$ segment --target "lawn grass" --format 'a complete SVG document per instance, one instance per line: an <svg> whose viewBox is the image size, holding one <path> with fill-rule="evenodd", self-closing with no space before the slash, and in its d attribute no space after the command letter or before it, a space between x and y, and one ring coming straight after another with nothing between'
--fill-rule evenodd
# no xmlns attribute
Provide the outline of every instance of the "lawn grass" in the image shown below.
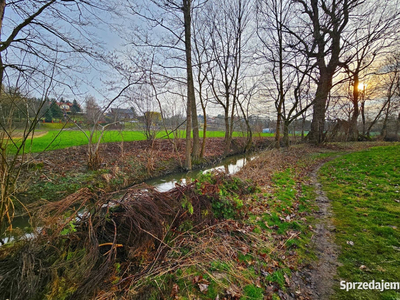
<svg viewBox="0 0 400 300"><path fill-rule="evenodd" d="M88 145L88 140L84 133L80 131L70 130L59 131L57 130L51 130L45 135L28 141L27 151L32 153L41 152L45 150L53 150L66 148L74 146ZM144 134L140 132L136 131L129 131L125 132L115 131L107 131L104 135L102 139L102 143L109 142L134 141L135 140L144 140L145 138ZM96 133L94 140L95 142L100 133ZM86 135L90 135L90 131L86 131ZM13 149L11 148L9 153L13 153Z"/></svg>
<svg viewBox="0 0 400 300"><path fill-rule="evenodd" d="M345 155L326 164L321 168L320 178L329 199L331 199L334 215L334 223L336 227L336 242L341 248L339 260L343 265L338 268L338 279L350 282L368 282L374 281L400 282L400 145L385 147L377 147L363 151ZM335 287L336 293L332 299L399 299L400 291L354 290L346 291L340 289L339 283Z"/></svg>
<svg viewBox="0 0 400 300"><path fill-rule="evenodd" d="M46 135L28 141L26 151L32 153L41 152L45 150L53 150L66 148L74 146L79 146L88 144L88 139L82 131L74 130L64 130L60 132L59 130L49 130ZM125 142L141 140L145 140L146 138L145 134L141 131L125 131L109 130L111 131L106 131L102 139L102 143L113 142L120 142L125 141ZM225 133L222 131L207 131L207 137L224 137ZM167 138L167 134L164 130L157 133L157 138ZM242 136L242 132L234 132L232 136L237 137ZM9 147L9 153L15 153L15 147ZM268 136L272 136L274 134L264 133L260 135L264 137ZM178 136L184 137L186 132L180 131ZM94 140L96 141L100 133L96 133ZM90 135L89 131L86 131L86 134ZM202 131L200 135L202 138Z"/></svg>

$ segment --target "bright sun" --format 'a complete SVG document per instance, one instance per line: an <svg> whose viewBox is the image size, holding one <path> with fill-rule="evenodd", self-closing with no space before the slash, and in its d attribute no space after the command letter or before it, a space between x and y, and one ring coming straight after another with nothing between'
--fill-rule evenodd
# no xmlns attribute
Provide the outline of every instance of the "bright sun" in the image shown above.
<svg viewBox="0 0 400 300"><path fill-rule="evenodd" d="M367 85L362 82L358 84L358 90L360 91L364 91L365 90Z"/></svg>

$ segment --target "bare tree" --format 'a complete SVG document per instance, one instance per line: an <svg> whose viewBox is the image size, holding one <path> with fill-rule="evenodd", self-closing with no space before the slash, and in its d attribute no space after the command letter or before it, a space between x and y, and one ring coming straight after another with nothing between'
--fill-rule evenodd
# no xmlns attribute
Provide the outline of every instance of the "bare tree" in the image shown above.
<svg viewBox="0 0 400 300"><path fill-rule="evenodd" d="M144 81L134 88L129 90L125 103L128 102L132 105L139 114L139 120L142 126L145 135L147 140L151 141L155 139L157 131L156 126L154 126L154 117L155 115L151 113L156 111L158 106L151 83L147 82L149 80L144 78Z"/></svg>
<svg viewBox="0 0 400 300"><path fill-rule="evenodd" d="M249 28L251 7L252 3L245 1L235 1L225 0L221 2L209 2L207 19L209 40L208 50L211 63L208 73L207 80L213 94L213 101L223 109L225 125L225 156L229 153L232 139L234 120L241 82L244 80L245 51L249 36L246 36L246 28Z"/></svg>
<svg viewBox="0 0 400 300"><path fill-rule="evenodd" d="M293 96L290 102L285 100L283 103L283 109L282 114L284 134L283 137L284 143L287 148L290 144L289 137L289 126L300 116L306 114L307 110L312 106L314 102L309 99L310 88L310 84L311 78L307 75L311 67L307 62L302 67L298 66L295 70L292 84L293 86L291 90Z"/></svg>
<svg viewBox="0 0 400 300"><path fill-rule="evenodd" d="M366 133L367 137L370 137L370 133L373 126L377 123L379 119L383 116L383 120L382 125L380 132L381 136L385 139L387 137L388 131L387 131L389 116L397 111L398 113L399 106L399 102L400 94L399 96L400 82L400 56L398 52L397 52L387 57L387 58L379 69L380 72L376 76L379 81L380 88L385 96L380 98L384 101L382 101L377 113L374 118L369 125Z"/></svg>
<svg viewBox="0 0 400 300"><path fill-rule="evenodd" d="M101 165L102 161L99 150L101 142L105 132L108 127L113 125L118 122L113 122L102 125L100 121L104 118L104 114L111 106L115 102L133 85L139 84L137 83L141 81L141 76L134 81L131 81L126 84L126 86L121 89L115 97L111 99L107 99L105 102L106 104L101 108L96 102L95 98L89 95L86 100L86 114L90 129L88 133L80 126L76 122L75 124L84 134L88 140L87 161L88 169L93 170L97 170Z"/></svg>
<svg viewBox="0 0 400 300"><path fill-rule="evenodd" d="M109 4L98 1L95 5L86 1L70 0L51 0L43 1L37 0L15 1L0 0L0 30L1 34L0 51L0 98L11 96L8 92L4 94L6 87L27 95L23 98L34 97L41 99L30 108L30 102L26 102L25 108L17 107L16 103L11 105L24 114L24 123L19 125L22 133L17 139L13 132L14 128L13 119L6 115L4 110L0 109L0 146L1 150L0 165L1 196L0 201L0 228L4 227L6 222L11 225L14 202L19 200L15 196L17 192L19 175L28 162L28 157L25 152L30 141L33 137L36 127L42 115L48 98L58 85L70 89L77 83L71 75L76 70L75 76L87 68L87 57L94 57L95 52L92 48L94 37L84 30L84 26L92 26L92 21L97 12L111 8ZM15 100L15 95L8 100Z"/></svg>
<svg viewBox="0 0 400 300"><path fill-rule="evenodd" d="M203 5L202 1L186 0L167 1L151 0L150 3L146 1L133 0L129 2L129 7L135 16L139 16L144 21L151 26L151 30L143 29L144 26L139 26L140 28L133 38L135 46L154 49L162 49L162 53L158 53L158 57L163 57L164 62L159 64L165 69L185 70L186 74L185 79L177 77L169 76L170 80L185 81L187 90L186 91L187 100L186 109L187 116L186 129L186 169L192 169L192 159L196 160L199 156L199 129L197 117L197 109L195 95L192 60L192 18L193 10ZM192 133L193 135L193 147L192 144ZM183 53L184 59L181 58ZM154 37L157 36L158 40Z"/></svg>
<svg viewBox="0 0 400 300"><path fill-rule="evenodd" d="M275 137L275 144L278 149L280 146L280 131L282 119L282 112L286 94L290 87L286 85L291 82L290 78L291 72L286 70L289 68L283 66L288 60L288 53L286 53L284 49L287 38L284 38L286 33L284 29L287 25L292 11L289 9L290 1L278 0L257 0L257 34L266 51L267 52L261 51L262 57L267 59L267 63L271 63L271 76L275 84L277 93L274 100L277 113L277 117ZM273 96L274 92L270 89L268 89Z"/></svg>
<svg viewBox="0 0 400 300"><path fill-rule="evenodd" d="M328 1L329 0L294 0L294 9L301 13L295 15L290 26L284 28L292 37L291 47L299 51L310 59L314 60L318 71L317 85L313 107L313 117L309 134L309 140L315 143L321 143L324 139L325 116L327 105L328 96L333 84L333 78L337 70L340 63L340 57L343 47L342 38L349 21L350 15L354 10L362 1L358 0Z"/></svg>
<svg viewBox="0 0 400 300"><path fill-rule="evenodd" d="M197 92L203 114L204 119L203 126L203 136L200 154L200 158L204 157L207 135L207 105L209 101L211 91L210 90L209 86L207 86L207 75L209 71L210 67L210 60L209 53L207 49L209 42L209 36L207 32L207 27L204 14L199 10L197 10L194 15L193 20L193 31L194 65L194 69L196 73Z"/></svg>
<svg viewBox="0 0 400 300"><path fill-rule="evenodd" d="M1 192L0 205L0 229L2 232L7 223L11 228L12 220L14 216L14 203L19 200L15 197L18 192L18 182L20 174L28 160L25 152L29 145L29 140L33 138L35 128L43 114L42 109L46 101L39 100L39 108L34 113L29 107L31 100L17 88L12 88L4 89L3 87L0 96L0 148L1 152L0 177ZM20 127L24 129L22 134L16 133L15 114L22 115L23 119L22 125L20 117Z"/></svg>
<svg viewBox="0 0 400 300"><path fill-rule="evenodd" d="M239 91L239 96L237 100L237 106L240 113L236 114L242 116L244 120L246 128L246 133L247 139L246 143L244 147L244 151L246 152L250 150L253 143L253 131L251 127L250 120L250 110L252 106L252 101L257 95L259 91L259 85L260 83L258 79L254 82L248 82L252 86L248 87L244 84L243 91Z"/></svg>
<svg viewBox="0 0 400 300"><path fill-rule="evenodd" d="M344 36L344 45L341 66L345 69L352 84L352 92L351 101L353 105L353 110L349 125L348 140L358 140L358 119L360 112L360 96L366 92L361 89L366 86L362 83L363 77L374 62L389 53L397 40L397 29L400 21L399 14L398 3L389 1L378 3L374 1L367 1L356 9L355 14L349 21L348 29Z"/></svg>
<svg viewBox="0 0 400 300"><path fill-rule="evenodd" d="M312 71L314 67L309 58L306 56L299 55L298 51L291 46L292 40L291 35L287 30L291 24L291 20L296 12L290 9L291 1L283 0L259 0L257 3L257 34L263 46L259 52L259 56L266 62L267 75L270 79L266 81L266 88L270 96L274 101L275 106L277 113L277 118L275 138L275 144L278 149L280 147L281 133L281 125L283 125L284 144L289 147L289 125L300 116L306 113L307 109L312 105L312 101L307 101L310 87L310 81L313 75Z"/></svg>

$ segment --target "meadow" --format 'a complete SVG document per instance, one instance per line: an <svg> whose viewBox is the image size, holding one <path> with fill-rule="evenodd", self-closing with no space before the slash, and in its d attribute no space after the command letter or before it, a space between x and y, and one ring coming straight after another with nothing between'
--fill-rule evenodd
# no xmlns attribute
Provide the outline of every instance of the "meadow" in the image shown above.
<svg viewBox="0 0 400 300"><path fill-rule="evenodd" d="M35 153L50 150L62 149L75 146L88 145L88 139L82 131L69 129L60 131L61 130L48 130L45 135L41 135L42 131L38 131L39 137L34 138L27 141L26 153ZM130 131L110 130L105 132L101 140L101 143L116 142L125 142L145 140L147 139L143 131ZM225 132L221 131L207 131L207 138L219 138L224 137ZM168 134L164 130L157 133L156 138L167 138ZM177 136L183 138L185 137L185 131L181 131L177 132ZM266 137L274 135L270 133L261 133L256 135ZM234 132L232 136L237 137L243 136L243 133L239 132ZM93 141L97 142L100 133L96 131ZM15 147L9 147L9 153L15 153ZM85 131L86 135L90 135L90 131ZM169 133L170 137L172 138L173 134ZM202 132L200 132L200 136L202 137Z"/></svg>

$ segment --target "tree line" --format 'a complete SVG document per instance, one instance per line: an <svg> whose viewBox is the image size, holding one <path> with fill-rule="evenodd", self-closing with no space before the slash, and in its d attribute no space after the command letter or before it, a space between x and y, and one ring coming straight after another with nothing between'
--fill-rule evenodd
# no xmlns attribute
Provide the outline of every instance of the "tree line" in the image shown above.
<svg viewBox="0 0 400 300"><path fill-rule="evenodd" d="M153 92L153 98L164 96L165 101L184 90L188 94L180 94L186 102L188 142L190 138L189 132L193 130L193 147L186 155L186 164L189 169L191 159L199 156L198 125L195 116L198 106L205 116L209 110L216 109L225 115L225 150L228 154L232 135L234 117L240 115L246 121L254 111L266 113L266 106L276 117L276 146L280 146L282 131L284 144L289 146L289 127L295 120L311 120L311 128L307 137L310 143L321 143L329 139L356 140L370 137L370 130L365 129L366 117L371 128L379 118L388 119L396 115L398 123L399 100L398 67L398 45L399 5L397 1L314 0L193 1L144 1L128 1L125 7L130 16L137 16L136 29L129 37L130 47L125 59L132 61L140 55L141 60L134 63L136 67L146 73L141 85L148 85ZM251 127L247 126L249 145L252 137ZM363 125L360 129L360 117Z"/></svg>

